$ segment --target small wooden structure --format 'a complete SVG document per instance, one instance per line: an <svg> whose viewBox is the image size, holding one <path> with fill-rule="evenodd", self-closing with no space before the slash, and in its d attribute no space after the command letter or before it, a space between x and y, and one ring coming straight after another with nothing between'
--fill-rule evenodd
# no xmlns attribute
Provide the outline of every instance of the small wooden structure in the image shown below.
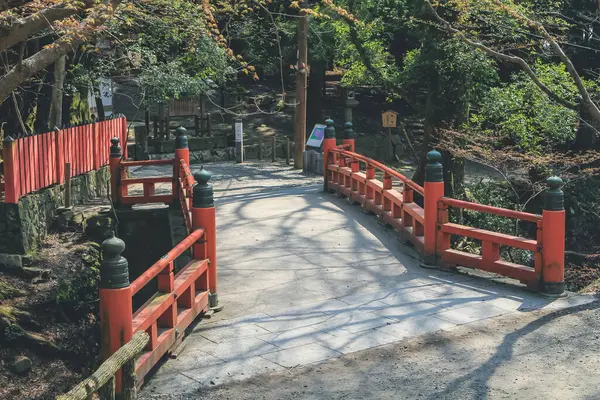
<svg viewBox="0 0 600 400"><path fill-rule="evenodd" d="M183 97L176 99L172 99L165 103L158 104L146 110L146 128L147 132L153 132L153 139L168 140L171 129L171 120L179 120L177 126L184 125L184 120L193 118L195 125L186 127L193 131L193 136L200 137L208 137L212 136L212 126L210 113L205 112L205 105L203 97ZM151 131L151 121L153 126Z"/></svg>

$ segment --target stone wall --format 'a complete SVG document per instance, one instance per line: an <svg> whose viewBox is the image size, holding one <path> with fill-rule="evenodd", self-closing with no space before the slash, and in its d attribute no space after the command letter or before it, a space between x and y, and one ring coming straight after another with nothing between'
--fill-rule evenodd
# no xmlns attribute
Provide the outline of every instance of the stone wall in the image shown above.
<svg viewBox="0 0 600 400"><path fill-rule="evenodd" d="M64 185L55 185L21 198L18 204L12 204L0 203L0 253L17 254L25 254L36 250L44 240L57 214L57 209L64 206ZM107 166L99 170L80 175L72 179L72 204L80 204L100 196L106 196L108 183L110 179L110 173Z"/></svg>

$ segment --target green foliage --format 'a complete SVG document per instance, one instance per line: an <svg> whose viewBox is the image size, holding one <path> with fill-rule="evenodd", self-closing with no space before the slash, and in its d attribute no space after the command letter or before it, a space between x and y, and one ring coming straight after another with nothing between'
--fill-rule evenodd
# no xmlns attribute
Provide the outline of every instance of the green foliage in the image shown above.
<svg viewBox="0 0 600 400"><path fill-rule="evenodd" d="M90 244L88 248L76 254L80 257L80 262L78 259L76 270L74 274L59 280L58 285L58 291L56 295L56 301L66 312L76 315L83 315L97 310L98 304L98 296L100 276L100 253L99 246L95 244Z"/></svg>
<svg viewBox="0 0 600 400"><path fill-rule="evenodd" d="M175 99L185 95L197 95L206 92L210 85L210 83L201 78L192 77L186 73L180 63L176 61L172 61L165 64L159 65L153 65L147 68L139 77L139 83L145 90L147 102L151 104L157 102L161 103L169 99Z"/></svg>
<svg viewBox="0 0 600 400"><path fill-rule="evenodd" d="M410 50L405 56L401 79L402 86L405 91L414 92L422 90L435 75L436 79L436 97L435 106L438 110L439 120L445 120L448 124L461 123L467 119L471 103L479 103L491 86L498 83L498 76L495 63L478 50L474 50L456 39L444 40L431 40L426 42L421 48Z"/></svg>
<svg viewBox="0 0 600 400"><path fill-rule="evenodd" d="M525 73L521 72L514 75L510 83L491 89L484 98L481 108L471 119L470 129L489 133L501 140L507 139L526 152L540 152L544 149L563 145L575 137L578 118L577 112L566 108L551 101L531 80ZM577 94L577 90L563 64L546 64L538 62L535 69L541 81L560 96L570 101L575 101Z"/></svg>

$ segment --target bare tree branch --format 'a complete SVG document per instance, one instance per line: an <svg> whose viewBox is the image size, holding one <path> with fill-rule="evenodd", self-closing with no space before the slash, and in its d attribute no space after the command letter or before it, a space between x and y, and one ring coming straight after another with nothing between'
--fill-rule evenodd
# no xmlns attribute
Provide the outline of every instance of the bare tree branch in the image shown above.
<svg viewBox="0 0 600 400"><path fill-rule="evenodd" d="M510 15L521 22L536 29L550 44L560 59L566 66L569 73L578 90L578 91L587 110L590 115L596 122L600 123L600 110L592 100L590 95L582 81L581 77L575 68L570 58L568 57L552 35L550 35L546 29L541 23L534 21L510 8L498 0L492 0L496 5L504 10Z"/></svg>
<svg viewBox="0 0 600 400"><path fill-rule="evenodd" d="M49 8L42 9L42 10L24 18L15 19L15 22L7 25L0 26L0 51L4 51L17 44L26 40L29 36L38 32L45 28L49 28L53 22L67 18L77 13L79 10L66 3L62 3ZM91 7L94 3L89 0L85 2L85 8Z"/></svg>
<svg viewBox="0 0 600 400"><path fill-rule="evenodd" d="M501 53L492 49L484 44L475 41L469 38L461 31L453 27L450 22L447 21L440 16L432 5L429 0L425 0L424 3L432 14L447 32L451 33L470 46L481 50L487 54L502 61L512 63L520 66L521 68L544 93L553 100L565 107L574 110L579 110L579 108L576 104L561 97L556 94L547 86L541 81L526 61L520 57ZM598 122L600 122L600 111L599 113Z"/></svg>

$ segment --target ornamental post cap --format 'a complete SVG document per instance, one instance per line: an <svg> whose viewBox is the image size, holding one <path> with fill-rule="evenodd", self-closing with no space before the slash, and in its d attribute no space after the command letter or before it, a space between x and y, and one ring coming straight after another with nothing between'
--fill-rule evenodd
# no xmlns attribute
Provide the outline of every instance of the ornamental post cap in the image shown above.
<svg viewBox="0 0 600 400"><path fill-rule="evenodd" d="M433 163L440 162L442 158L442 157L441 153L435 150L433 150L427 153L427 160L429 163Z"/></svg>
<svg viewBox="0 0 600 400"><path fill-rule="evenodd" d="M194 178L198 184L205 185L209 183L207 182L211 179L212 175L210 172L201 167L201 170L195 173L194 174Z"/></svg>
<svg viewBox="0 0 600 400"><path fill-rule="evenodd" d="M546 182L550 189L560 189L562 186L564 182L563 181L560 177L556 176L552 176L552 177L547 178Z"/></svg>

